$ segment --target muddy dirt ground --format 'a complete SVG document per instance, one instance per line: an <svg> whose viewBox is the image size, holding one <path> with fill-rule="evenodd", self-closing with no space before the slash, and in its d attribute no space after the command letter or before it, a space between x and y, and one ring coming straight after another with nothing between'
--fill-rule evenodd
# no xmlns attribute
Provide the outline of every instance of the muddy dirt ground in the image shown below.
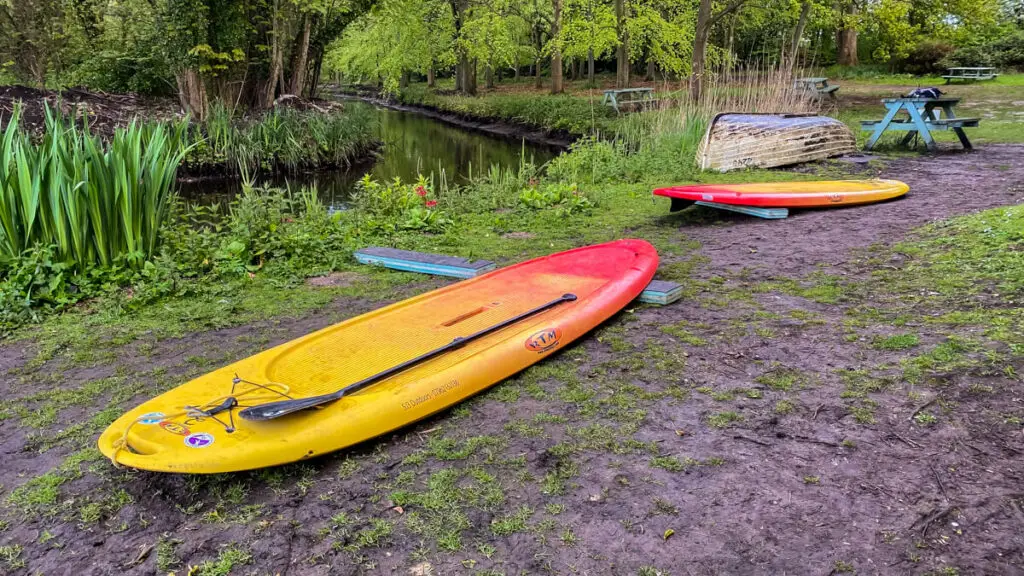
<svg viewBox="0 0 1024 576"><path fill-rule="evenodd" d="M31 343L0 344L0 394L8 398L29 398L45 385L85 391L83 403L35 400L0 422L0 493L6 500L0 543L0 573L23 574L470 574L1006 574L1024 574L1024 432L1006 416L1024 414L1024 359L1010 354L996 367L980 362L928 373L918 382L883 375L951 336L925 321L938 311L922 309L908 320L922 340L914 350L891 350L870 346L871 337L899 331L888 320L850 325L852 312L899 305L899 295L852 291L833 302L772 287L787 279L799 282L825 274L846 282L869 281L878 270L900 271L904 259L888 248L921 224L1024 200L1024 147L1020 146L986 146L977 151L891 160L882 175L905 180L913 192L900 201L835 212L798 212L785 221L764 221L735 215L666 216L660 223L701 244L694 253L665 257L665 270L692 267L694 293L669 307L633 307L561 354L461 406L356 449L293 466L217 477L187 477L123 471L65 441L71 431L107 409L118 412L175 382L378 305L342 299L302 319L276 319L173 339L111 344L112 358L82 365L58 353L40 361ZM396 299L440 284L427 280L395 295ZM45 417L44 427L26 424Z"/></svg>

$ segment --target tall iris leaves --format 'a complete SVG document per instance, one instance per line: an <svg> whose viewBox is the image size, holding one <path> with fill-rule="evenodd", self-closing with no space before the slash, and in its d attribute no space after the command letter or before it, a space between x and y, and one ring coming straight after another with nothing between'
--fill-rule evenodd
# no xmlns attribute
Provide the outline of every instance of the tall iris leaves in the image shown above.
<svg viewBox="0 0 1024 576"><path fill-rule="evenodd" d="M174 125L134 123L117 131L106 146L90 132L87 124L81 127L46 109L44 136L36 143L20 128L21 112L17 107L0 135L0 262L12 260L35 244L54 245L59 258L73 264L81 271L93 265L108 266L120 259L138 267L156 251L160 225L166 216L175 181L176 172L186 153L186 124L182 122Z"/></svg>

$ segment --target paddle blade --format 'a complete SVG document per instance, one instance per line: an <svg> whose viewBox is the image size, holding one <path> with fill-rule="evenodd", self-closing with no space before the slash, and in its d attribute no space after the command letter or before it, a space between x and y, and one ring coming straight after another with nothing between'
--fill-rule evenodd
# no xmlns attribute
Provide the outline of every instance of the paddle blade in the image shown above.
<svg viewBox="0 0 1024 576"><path fill-rule="evenodd" d="M239 415L246 420L255 421L262 421L276 418L329 403L339 399L342 395L334 394L324 395L297 399L272 402L246 408L240 411Z"/></svg>

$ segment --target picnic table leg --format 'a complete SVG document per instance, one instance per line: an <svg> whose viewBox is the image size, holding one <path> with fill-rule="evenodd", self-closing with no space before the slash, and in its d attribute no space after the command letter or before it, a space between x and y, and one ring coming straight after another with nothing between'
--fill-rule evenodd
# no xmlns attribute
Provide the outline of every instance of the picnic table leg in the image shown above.
<svg viewBox="0 0 1024 576"><path fill-rule="evenodd" d="M883 120L876 125L874 131L865 146L865 150L870 151L877 142L881 135L887 128L900 109L900 105L896 104L891 106L887 105L888 110Z"/></svg>
<svg viewBox="0 0 1024 576"><path fill-rule="evenodd" d="M930 133L929 127L928 127L921 114L921 110L910 104L907 108L911 120L917 129L925 143L929 151L935 151L937 146ZM930 115L930 111L926 113Z"/></svg>
<svg viewBox="0 0 1024 576"><path fill-rule="evenodd" d="M918 133L916 130L910 130L903 138L900 143L901 146L907 146L910 142Z"/></svg>
<svg viewBox="0 0 1024 576"><path fill-rule="evenodd" d="M963 146L966 150L974 150L963 128L959 127L954 127L953 129L960 141Z"/></svg>

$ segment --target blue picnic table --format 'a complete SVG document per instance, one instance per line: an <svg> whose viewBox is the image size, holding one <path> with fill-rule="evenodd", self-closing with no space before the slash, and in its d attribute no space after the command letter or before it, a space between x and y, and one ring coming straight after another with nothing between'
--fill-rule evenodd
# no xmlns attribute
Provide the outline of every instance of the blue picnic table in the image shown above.
<svg viewBox="0 0 1024 576"><path fill-rule="evenodd" d="M627 89L615 89L605 90L601 105L607 105L613 108L617 113L621 113L624 109L653 105L655 102L654 97L654 90L651 88L631 88Z"/></svg>
<svg viewBox="0 0 1024 576"><path fill-rule="evenodd" d="M931 134L932 130L954 130L964 148L970 150L972 146L963 128L968 127L978 127L980 118L957 118L954 109L960 98L936 98L902 97L883 99L887 112L882 120L861 121L862 130L874 130L864 148L870 151L884 132L891 130L909 132L900 142L906 146L917 134L921 136L929 150L936 151L936 144ZM896 118L901 111L907 112L907 118L903 119Z"/></svg>

